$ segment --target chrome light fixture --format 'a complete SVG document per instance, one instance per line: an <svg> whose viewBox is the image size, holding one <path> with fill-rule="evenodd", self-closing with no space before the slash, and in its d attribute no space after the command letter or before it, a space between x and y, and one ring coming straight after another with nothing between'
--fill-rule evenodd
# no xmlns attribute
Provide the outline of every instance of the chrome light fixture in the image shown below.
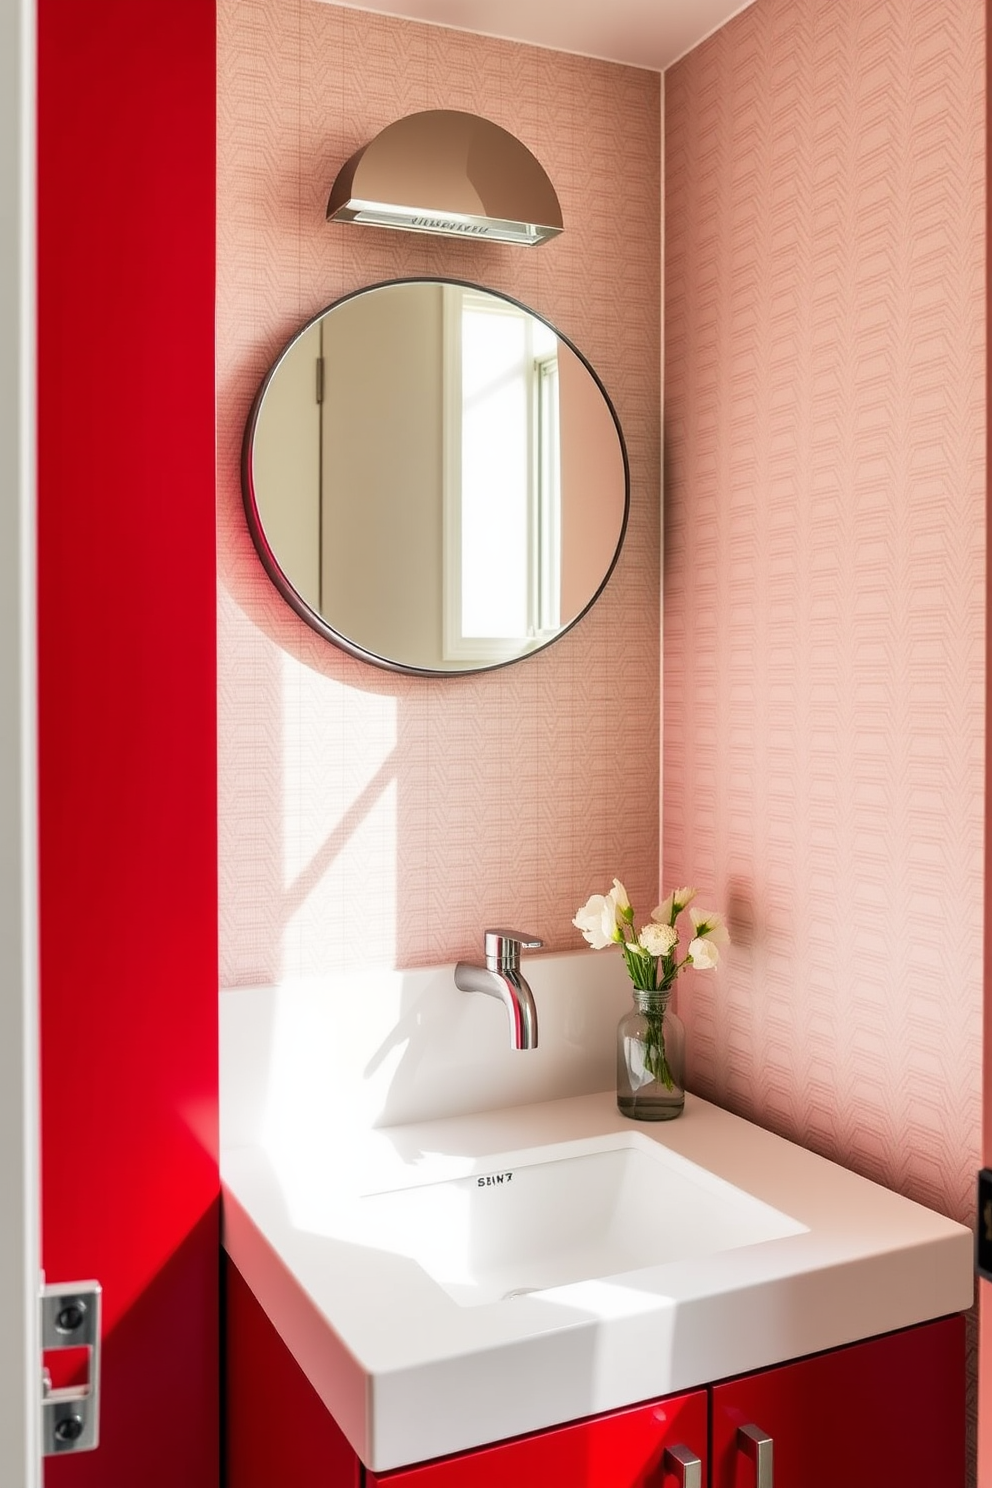
<svg viewBox="0 0 992 1488"><path fill-rule="evenodd" d="M493 122L465 111L433 110L411 114L387 126L344 164L335 180L327 207L327 219L401 230L530 245L543 243L563 230L561 211L555 189L540 163L520 140Z"/></svg>

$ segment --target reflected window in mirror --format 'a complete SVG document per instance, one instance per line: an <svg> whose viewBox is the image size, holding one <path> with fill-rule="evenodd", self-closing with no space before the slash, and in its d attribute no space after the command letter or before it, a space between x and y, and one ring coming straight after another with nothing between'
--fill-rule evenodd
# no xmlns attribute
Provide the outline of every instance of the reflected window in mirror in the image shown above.
<svg viewBox="0 0 992 1488"><path fill-rule="evenodd" d="M591 365L547 321L508 297L461 282L416 280L377 285L344 298L305 325L280 355L255 399L242 453L245 509L256 548L273 582L299 615L327 638L375 664L416 673L469 672L506 664L540 650L572 626L596 599L616 562L626 525L629 494L626 452L613 406Z"/></svg>
<svg viewBox="0 0 992 1488"><path fill-rule="evenodd" d="M482 664L507 660L544 643L560 629L557 575L561 552L554 548L560 526L557 453L549 460L548 445L557 424L557 380L548 375L557 365L557 338L548 325L515 304L463 286L449 285L444 288L445 374L444 566L445 580L444 660Z"/></svg>

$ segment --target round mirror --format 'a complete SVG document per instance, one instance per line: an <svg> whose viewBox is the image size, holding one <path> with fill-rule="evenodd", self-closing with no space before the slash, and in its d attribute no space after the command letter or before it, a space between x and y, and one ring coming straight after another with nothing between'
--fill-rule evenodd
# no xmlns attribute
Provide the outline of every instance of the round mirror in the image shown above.
<svg viewBox="0 0 992 1488"><path fill-rule="evenodd" d="M587 360L543 319L504 295L461 282L414 280L372 286L338 301L307 324L282 352L259 391L248 425L243 452L243 493L250 530L265 568L284 597L307 623L351 653L381 666L421 674L472 672L507 664L552 643L590 607L613 570L628 517L628 465L619 425L609 398Z"/></svg>

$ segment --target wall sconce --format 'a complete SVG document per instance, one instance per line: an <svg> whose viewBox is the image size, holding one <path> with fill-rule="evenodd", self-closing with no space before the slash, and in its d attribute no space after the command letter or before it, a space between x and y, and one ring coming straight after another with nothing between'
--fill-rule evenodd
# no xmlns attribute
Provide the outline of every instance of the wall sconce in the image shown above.
<svg viewBox="0 0 992 1488"><path fill-rule="evenodd" d="M387 126L344 164L335 180L327 207L327 219L401 230L530 245L541 244L564 230L560 206L550 179L533 154L512 134L489 120L464 111L431 110L410 115Z"/></svg>

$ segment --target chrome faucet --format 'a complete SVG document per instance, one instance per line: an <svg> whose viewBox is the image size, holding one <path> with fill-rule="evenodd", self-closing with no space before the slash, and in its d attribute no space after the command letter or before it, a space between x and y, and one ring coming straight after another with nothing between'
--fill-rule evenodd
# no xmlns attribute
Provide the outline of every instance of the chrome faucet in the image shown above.
<svg viewBox="0 0 992 1488"><path fill-rule="evenodd" d="M531 990L520 972L520 950L540 948L544 942L538 937L517 931L497 928L486 930L484 939L485 967L463 962L456 963L454 976L456 987L465 992L479 992L501 999L509 1013L511 1046L516 1049L532 1049L538 1046L537 1012Z"/></svg>

